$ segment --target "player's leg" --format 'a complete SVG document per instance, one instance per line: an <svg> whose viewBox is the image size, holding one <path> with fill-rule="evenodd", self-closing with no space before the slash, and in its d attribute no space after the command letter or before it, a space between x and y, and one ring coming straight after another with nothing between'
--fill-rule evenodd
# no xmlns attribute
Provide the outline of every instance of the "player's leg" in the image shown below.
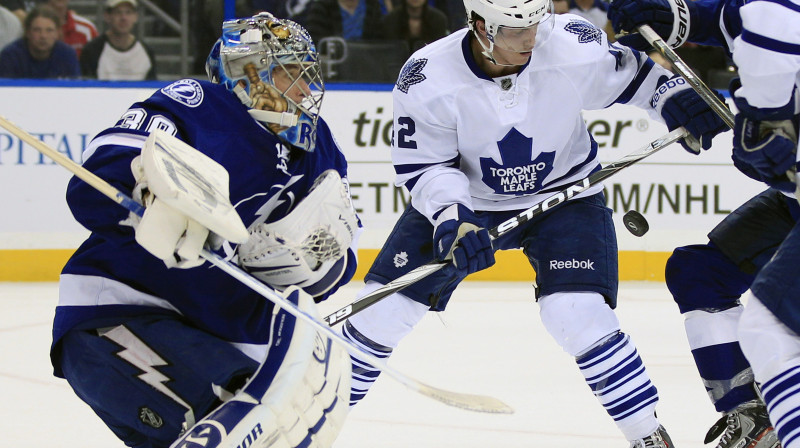
<svg viewBox="0 0 800 448"><path fill-rule="evenodd" d="M526 228L522 245L537 273L538 295L541 318L547 330L568 354L574 357L579 368L591 390L625 436L635 446L672 447L671 441L654 414L658 394L630 337L622 332L614 310L618 285L617 246L610 210L605 206L602 194L568 203L544 215L542 219L535 220Z"/></svg>
<svg viewBox="0 0 800 448"><path fill-rule="evenodd" d="M746 202L727 217L709 234L710 244L678 247L668 261L666 269L666 283L685 319L685 328L694 359L709 396L716 409L723 414L706 436L707 443L720 438L718 448L737 446L745 440L757 443L757 447L772 447L777 443L766 415L766 410L757 393L751 368L740 348L737 333L738 320L743 309L739 300L742 293L749 287L757 272L769 259L794 224L792 213L798 213L797 204L775 190L768 190Z"/></svg>
<svg viewBox="0 0 800 448"><path fill-rule="evenodd" d="M97 329L73 330L66 334L61 344L61 366L65 377L78 396L88 404L119 438L131 447L168 447L184 431L221 402L221 396L229 396L244 384L247 378L257 369L259 364L228 343L170 317L157 315L132 318L123 325Z"/></svg>
<svg viewBox="0 0 800 448"><path fill-rule="evenodd" d="M432 275L384 299L346 320L342 327L343 336L362 348L380 358L388 358L401 339L411 332L429 309L443 310L452 292L460 280L454 268L446 267ZM399 219L365 278L367 284L358 296L371 292L392 280L433 259L432 243L433 227L425 217L409 206ZM352 406L362 400L381 372L356 357L352 357L353 379L350 400Z"/></svg>
<svg viewBox="0 0 800 448"><path fill-rule="evenodd" d="M752 367L756 381L760 383L769 414L784 448L800 448L800 378L800 311L800 227L795 227L778 250L773 258L761 271L747 294L748 300L739 322L739 335L741 347Z"/></svg>
<svg viewBox="0 0 800 448"><path fill-rule="evenodd" d="M205 440L221 448L241 446L259 439L259 446L294 447L309 446L309 439L321 447L329 447L341 428L348 408L350 365L346 351L317 334L310 326L300 324L287 312L276 308L272 318L270 344L247 347L247 356L240 344L232 344L184 323L172 316L160 315L131 318L123 324L101 329L74 330L66 334L59 351L61 367L66 378L75 391L128 446L138 447L196 446L190 441ZM314 314L314 305L312 297L292 289L285 296L303 311ZM179 442L175 440L189 428L189 432Z"/></svg>

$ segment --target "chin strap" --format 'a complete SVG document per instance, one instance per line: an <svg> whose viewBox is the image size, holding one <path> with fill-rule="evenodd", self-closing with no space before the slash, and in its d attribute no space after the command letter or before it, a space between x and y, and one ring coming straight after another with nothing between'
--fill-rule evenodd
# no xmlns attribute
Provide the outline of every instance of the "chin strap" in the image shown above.
<svg viewBox="0 0 800 448"><path fill-rule="evenodd" d="M276 124L280 127L293 127L297 125L298 121L298 115L290 112L278 112L262 110L249 109L248 112L254 119L260 122L270 124Z"/></svg>
<svg viewBox="0 0 800 448"><path fill-rule="evenodd" d="M298 121L298 115L292 111L282 112L254 109L249 109L248 112L255 120L267 124L276 124L280 127L293 127L297 125ZM234 92L243 104L248 107L252 107L253 102L246 90L239 85L236 85L233 90ZM290 103L290 109L294 109Z"/></svg>

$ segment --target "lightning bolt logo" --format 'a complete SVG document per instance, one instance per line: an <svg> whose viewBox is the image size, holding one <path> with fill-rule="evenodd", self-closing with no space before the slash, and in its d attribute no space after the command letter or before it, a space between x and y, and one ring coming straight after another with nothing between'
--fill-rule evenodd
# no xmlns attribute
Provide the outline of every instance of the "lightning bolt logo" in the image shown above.
<svg viewBox="0 0 800 448"><path fill-rule="evenodd" d="M138 378L187 409L191 411L191 406L176 393L166 385L172 379L158 371L156 367L169 365L168 363L143 341L122 324L106 331L100 332L100 336L109 339L124 348L115 354L143 372Z"/></svg>

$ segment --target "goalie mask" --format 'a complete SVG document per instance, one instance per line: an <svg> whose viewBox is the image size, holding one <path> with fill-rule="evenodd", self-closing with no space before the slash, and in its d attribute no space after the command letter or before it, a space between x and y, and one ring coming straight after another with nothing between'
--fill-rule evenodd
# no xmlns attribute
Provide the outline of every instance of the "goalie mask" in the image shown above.
<svg viewBox="0 0 800 448"><path fill-rule="evenodd" d="M223 22L223 34L213 48L207 60L206 69L211 82L222 84L237 95L248 108L251 116L265 125L287 143L309 152L314 150L316 138L316 127L324 91L316 49L307 31L294 21L278 19L268 13L261 13L253 17Z"/></svg>
<svg viewBox="0 0 800 448"><path fill-rule="evenodd" d="M519 53L527 53L544 44L551 34L554 24L552 17L553 5L552 0L463 0L467 15L469 29L474 33L483 50L483 55L496 65L507 65L498 63L493 54L495 46L507 51ZM476 25L476 20L484 20L488 44L481 38Z"/></svg>

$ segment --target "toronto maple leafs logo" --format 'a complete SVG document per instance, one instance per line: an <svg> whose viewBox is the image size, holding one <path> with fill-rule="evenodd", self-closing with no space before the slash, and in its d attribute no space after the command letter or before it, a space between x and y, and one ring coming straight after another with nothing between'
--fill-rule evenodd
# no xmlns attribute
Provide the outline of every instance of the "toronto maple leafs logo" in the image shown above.
<svg viewBox="0 0 800 448"><path fill-rule="evenodd" d="M408 256L407 252L403 251L402 251L394 255L393 262L396 268L400 268L404 266L408 263Z"/></svg>
<svg viewBox="0 0 800 448"><path fill-rule="evenodd" d="M572 20L565 26L565 30L578 36L578 41L581 43L597 42L598 44L602 44L602 31L589 23L581 20Z"/></svg>
<svg viewBox="0 0 800 448"><path fill-rule="evenodd" d="M400 91L407 94L409 89L412 85L420 83L426 80L426 76L421 73L428 61L426 58L418 59L412 58L403 67L399 76L396 86Z"/></svg>
<svg viewBox="0 0 800 448"><path fill-rule="evenodd" d="M172 99L189 107L197 107L203 100L204 95L202 87L196 80L190 79L182 79L171 84L161 89L161 92Z"/></svg>
<svg viewBox="0 0 800 448"><path fill-rule="evenodd" d="M553 169L554 152L543 152L535 160L531 159L533 139L526 137L513 127L497 144L499 149L501 160L500 165L491 158L480 158L480 164L483 175L482 180L485 184L493 189L495 193L506 195L512 194L516 196L531 194L541 189L542 182Z"/></svg>

